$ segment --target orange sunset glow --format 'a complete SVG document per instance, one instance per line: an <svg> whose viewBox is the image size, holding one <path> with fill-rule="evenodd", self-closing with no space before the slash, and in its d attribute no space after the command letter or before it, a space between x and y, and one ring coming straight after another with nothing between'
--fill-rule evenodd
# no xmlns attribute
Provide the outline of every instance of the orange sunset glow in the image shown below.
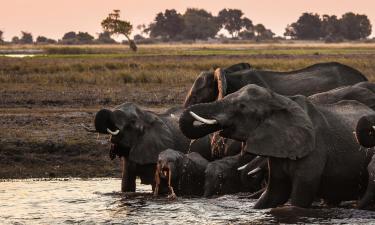
<svg viewBox="0 0 375 225"><path fill-rule="evenodd" d="M246 17L250 18L254 23L262 23L278 35L282 35L287 24L294 23L303 12L311 12L321 14L334 14L339 17L343 14L350 11L356 13L368 15L371 22L375 24L375 4L373 0L358 0L354 2L350 0L266 0L259 1L251 0L238 0L234 1L224 0L192 0L186 1L158 0L154 1L142 0L108 0L104 1L96 0L66 0L62 1L40 0L13 0L11 1L3 1L0 10L0 30L4 30L4 36L6 40L10 40L14 35L20 35L20 31L27 31L37 35L44 35L56 39L61 38L64 33L70 31L83 31L95 34L102 31L100 25L100 21L113 9L120 9L122 12L122 17L130 21L135 27L140 24L148 24L154 20L156 13L173 8L182 14L188 7L203 8L209 11L215 15L223 8L237 8L242 10ZM139 32L135 29L135 33Z"/></svg>

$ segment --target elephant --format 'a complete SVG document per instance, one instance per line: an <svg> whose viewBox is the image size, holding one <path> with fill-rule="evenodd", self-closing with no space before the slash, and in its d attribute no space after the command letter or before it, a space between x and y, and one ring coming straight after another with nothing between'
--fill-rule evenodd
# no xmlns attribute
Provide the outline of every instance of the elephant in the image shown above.
<svg viewBox="0 0 375 225"><path fill-rule="evenodd" d="M110 154L111 158L118 156L122 158L123 164L123 168L121 190L124 192L135 192L136 188L136 177L140 177L142 184L151 184L154 190L155 184L155 168L159 153L166 149L171 148L185 153L189 151L210 151L210 149L208 137L202 138L190 144L191 140L185 137L180 131L178 125L178 118L181 112L181 108L172 108L163 113L159 114L142 109L135 104L129 102L120 105L111 110L109 109L102 109L96 113L94 123L96 132L112 135L110 139L112 144Z"/></svg>
<svg viewBox="0 0 375 225"><path fill-rule="evenodd" d="M243 156L240 154L233 156L228 156L221 159L210 162L207 166L205 173L204 196L209 197L215 195L231 194L239 192L246 192L251 190L246 190L244 185L242 185L241 180L241 172L237 169L239 166L252 160L255 156L247 154Z"/></svg>
<svg viewBox="0 0 375 225"><path fill-rule="evenodd" d="M358 145L352 133L359 119L363 116L374 114L373 110L360 102L351 100L345 100L332 104L315 104L306 97L301 95L287 97L260 86L250 84L216 102L196 104L185 109L179 120L180 129L188 138L197 138L218 131L221 136L245 142L244 152L261 156L268 157L269 177L267 187L253 207L259 209L272 208L282 205L290 199L291 205L304 208L310 207L315 198L322 198L329 204L337 204L345 200L357 199L364 194L368 177L367 167L374 153L372 149L365 151Z"/></svg>
<svg viewBox="0 0 375 225"><path fill-rule="evenodd" d="M200 196L203 195L203 188L205 176L205 170L209 162L204 158L197 152L192 152L187 154L177 151L171 149L167 149L159 154L155 176L156 185L154 195L157 196L159 192L159 188L169 188L171 193L170 198L175 198L177 194L177 196L192 196L196 195Z"/></svg>
<svg viewBox="0 0 375 225"><path fill-rule="evenodd" d="M349 86L339 87L335 89L328 91L308 96L308 98L311 102L319 104L330 104L338 102L342 100L355 100L360 102L375 110L375 84L370 82L362 82Z"/></svg>
<svg viewBox="0 0 375 225"><path fill-rule="evenodd" d="M262 192L264 191L264 187L266 186L268 178L268 158L266 157L258 156L243 166L237 169L242 172L241 173L240 175L242 188L248 192L254 193L250 196L253 198L259 197Z"/></svg>
<svg viewBox="0 0 375 225"><path fill-rule="evenodd" d="M212 102L238 90L248 84L255 84L272 90L283 95L296 95L298 94L306 96L330 90L342 86L351 85L368 80L362 73L351 67L335 62L328 63L318 63L302 69L288 72L282 72L259 70L252 68L249 64L243 63L237 64L225 69L218 68L214 71L202 72L194 82L185 100L184 105L185 108L198 103Z"/></svg>

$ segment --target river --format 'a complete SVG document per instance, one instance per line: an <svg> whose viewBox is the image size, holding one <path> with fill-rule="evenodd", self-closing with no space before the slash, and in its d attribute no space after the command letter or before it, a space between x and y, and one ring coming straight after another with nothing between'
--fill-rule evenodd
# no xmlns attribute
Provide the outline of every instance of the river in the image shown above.
<svg viewBox="0 0 375 225"><path fill-rule="evenodd" d="M164 197L154 197L150 194L152 187L138 184L137 189L141 194L137 195L129 195L118 192L121 181L117 179L83 179L31 180L10 180L0 182L0 224L133 224L253 224L270 224L280 222L286 223L333 224L375 224L375 212L345 208L327 208L317 207L300 212L291 212L279 214L272 213L268 210L252 210L255 200L247 199L244 194L232 195L227 195L215 198L184 198L178 197L175 201L168 200Z"/></svg>

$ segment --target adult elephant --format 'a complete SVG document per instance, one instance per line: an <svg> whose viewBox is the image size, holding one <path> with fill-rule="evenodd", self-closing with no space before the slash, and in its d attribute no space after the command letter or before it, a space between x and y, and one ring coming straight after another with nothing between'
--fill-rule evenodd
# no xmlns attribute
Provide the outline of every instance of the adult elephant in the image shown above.
<svg viewBox="0 0 375 225"><path fill-rule="evenodd" d="M170 148L178 150L185 153L189 150L198 152L210 148L207 137L196 141L190 145L190 140L181 133L178 126L178 119L181 113L181 109L177 108L170 109L164 113L160 114L145 110L143 110L133 103L125 103L112 109L103 109L97 112L95 118L95 128L97 132L111 135L111 153L112 157L117 155L122 158L123 164L123 169L121 190L124 192L133 192L137 189L135 181L138 176L143 184L151 184L154 189L155 182L154 177L156 165L159 153L166 149Z"/></svg>
<svg viewBox="0 0 375 225"><path fill-rule="evenodd" d="M360 72L348 66L335 62L320 63L298 70L287 72L279 72L253 69L249 64L243 63L237 64L225 69L216 69L216 71L205 72L201 73L195 81L186 98L184 105L186 107L199 103L212 102L238 90L248 84L255 84L262 87L268 88L282 95L295 95L300 94L306 96L321 92L327 91L341 86L352 85L360 82L367 81L367 78Z"/></svg>
<svg viewBox="0 0 375 225"><path fill-rule="evenodd" d="M356 199L364 193L368 177L367 166L375 151L362 151L351 133L360 117L374 113L372 109L356 101L343 101L333 104L316 104L309 101L306 97L299 95L291 97L285 97L270 90L256 85L249 85L229 95L219 101L194 105L186 109L180 118L180 127L183 133L190 138L198 138L213 132L220 131L220 136L246 142L245 152L269 158L269 181L265 191L255 204L254 208L269 208L284 204L290 197L292 206L309 207L316 197L324 198L328 203L337 204L341 201Z"/></svg>

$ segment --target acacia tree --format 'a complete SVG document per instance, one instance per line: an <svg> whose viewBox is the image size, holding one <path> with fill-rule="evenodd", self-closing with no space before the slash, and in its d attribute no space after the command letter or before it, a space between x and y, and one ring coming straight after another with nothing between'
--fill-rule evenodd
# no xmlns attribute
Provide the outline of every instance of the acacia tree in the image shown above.
<svg viewBox="0 0 375 225"><path fill-rule="evenodd" d="M103 27L104 31L108 32L111 34L120 34L124 35L127 39L129 43L129 47L134 51L137 51L137 47L134 41L130 39L129 35L131 34L133 28L130 22L122 20L120 20L120 10L113 10L113 12L108 15L101 23L102 27Z"/></svg>

